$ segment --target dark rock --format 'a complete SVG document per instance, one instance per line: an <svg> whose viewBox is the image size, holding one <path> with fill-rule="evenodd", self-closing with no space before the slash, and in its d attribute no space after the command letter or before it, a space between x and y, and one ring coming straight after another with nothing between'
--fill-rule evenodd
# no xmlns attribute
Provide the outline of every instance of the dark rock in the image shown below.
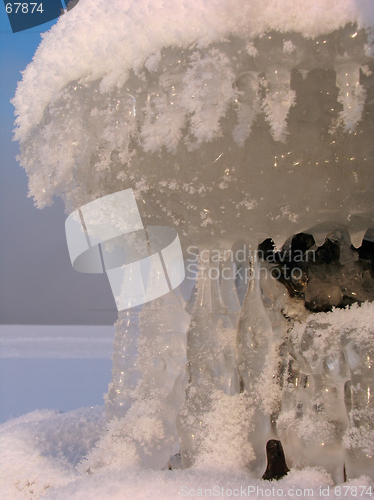
<svg viewBox="0 0 374 500"><path fill-rule="evenodd" d="M278 480L285 476L289 472L289 468L287 466L283 449L281 442L277 440L269 440L266 445L267 461L267 469L261 479L268 480Z"/></svg>

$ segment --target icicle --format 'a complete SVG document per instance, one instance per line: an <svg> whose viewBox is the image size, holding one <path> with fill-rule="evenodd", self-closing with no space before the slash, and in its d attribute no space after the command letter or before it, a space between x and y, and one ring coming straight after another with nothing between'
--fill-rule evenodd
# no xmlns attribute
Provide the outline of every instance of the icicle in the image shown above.
<svg viewBox="0 0 374 500"><path fill-rule="evenodd" d="M241 308L237 291L235 284L236 269L236 265L232 258L227 259L222 261L220 273L222 278L221 285L221 289L222 299L224 304L227 309L227 313L229 317L233 327L236 329L237 324Z"/></svg>
<svg viewBox="0 0 374 500"><path fill-rule="evenodd" d="M166 465L172 453L178 450L178 439L176 427L177 412L184 402L185 392L186 336L190 317L183 309L175 294L171 292L166 295L146 304L141 308L134 308L122 313L125 319L120 319L115 342L115 354L113 358L113 380L110 386L107 401L107 407L110 418L119 417L123 421L117 425L124 430L124 435L119 438L134 446L144 465L151 468L160 469ZM125 332L121 327L125 322Z"/></svg>
<svg viewBox="0 0 374 500"><path fill-rule="evenodd" d="M352 244L355 248L359 248L362 244L363 239L367 231L367 229L363 229L356 231L350 230L350 236Z"/></svg>
<svg viewBox="0 0 374 500"><path fill-rule="evenodd" d="M304 414L307 410L311 397L311 391L309 379L307 375L301 371L301 367L296 358L296 354L292 350L291 344L289 344L289 351L286 371L284 377L282 396L281 411L277 421L277 431L285 452L286 460L289 467L302 467L304 464L304 451L299 434L297 431Z"/></svg>
<svg viewBox="0 0 374 500"><path fill-rule="evenodd" d="M221 348L224 358L224 363L221 367L219 376L222 380L222 390L227 394L235 394L239 392L239 382L235 356L235 347L236 325L238 317L238 305L235 300L236 296L236 291L222 275L222 283L226 283L229 289L226 294L227 303L232 307L230 315L223 298L220 280L222 270L219 262L210 269L216 271L216 277L213 275L211 284L212 288L212 304L213 316L217 337L220 341Z"/></svg>
<svg viewBox="0 0 374 500"><path fill-rule="evenodd" d="M189 373L192 385L198 385L203 384L207 381L213 383L215 373L219 372L219 362L212 353L216 354L217 344L215 333L212 305L212 293L211 280L209 274L209 261L205 261L205 264L201 263L197 280L197 288L195 301L192 313L191 322L187 337L188 345L188 353Z"/></svg>
<svg viewBox="0 0 374 500"><path fill-rule="evenodd" d="M349 334L343 341L345 345L344 350L351 373L351 382L348 395L347 402L351 426L347 431L344 437L346 468L348 479L352 479L357 478L364 474L370 476L374 481L374 339L372 334L366 338L360 339L350 338Z"/></svg>
<svg viewBox="0 0 374 500"><path fill-rule="evenodd" d="M259 92L260 88L259 81L259 73L254 71L248 71L239 75L236 81L236 85L237 99L236 98L238 123L235 127L233 132L233 136L238 145L242 146L250 134L252 124L260 108L259 97Z"/></svg>
<svg viewBox="0 0 374 500"><path fill-rule="evenodd" d="M248 263L248 251L246 246L242 243L238 246L234 246L233 249L234 261L236 268L235 281L235 285L240 307L240 312L244 302L248 287L248 279L250 271Z"/></svg>
<svg viewBox="0 0 374 500"><path fill-rule="evenodd" d="M361 119L366 95L365 90L360 83L360 71L365 71L363 67L369 59L365 54L366 35L362 31L358 31L356 26L352 25L348 25L339 36L337 40L337 54L334 63L334 67L336 74L336 84L340 91L338 100L343 104L343 109L339 116L339 120L346 132L353 132L357 124Z"/></svg>
<svg viewBox="0 0 374 500"><path fill-rule="evenodd" d="M291 77L291 73L289 69L280 65L273 65L266 68L266 96L262 105L266 118L270 125L272 135L275 141L285 142L287 133L287 124L286 119L288 115L290 108L294 104L296 96L295 91L292 90L290 85Z"/></svg>
<svg viewBox="0 0 374 500"><path fill-rule="evenodd" d="M338 335L328 336L326 325L312 321L302 330L295 328L294 351L290 356L288 376L298 382L290 391L288 382L283 399L282 411L278 424L280 433L285 449L287 458L298 466L323 466L331 475L336 485L344 482L344 457L342 441L344 432L348 426L348 418L344 402L344 386L349 378L348 367L340 349L340 340ZM295 442L290 433L298 434L299 443Z"/></svg>
<svg viewBox="0 0 374 500"><path fill-rule="evenodd" d="M286 304L287 296L286 288L276 279L271 275L271 264L261 261L262 268L260 274L260 287L262 294L262 300L272 325L273 334L278 338L282 336L287 328L287 322L283 316L282 312Z"/></svg>
<svg viewBox="0 0 374 500"><path fill-rule="evenodd" d="M263 393L263 382L262 375L267 363L272 337L272 329L271 324L262 302L259 280L257 257L254 255L252 265L252 274L238 323L237 340L237 361L242 390L247 392L247 396L253 403L254 412L253 421L254 429L249 433L248 438L253 447L256 459L249 465L257 477L261 477L266 469L266 442L273 437L271 430L270 414L265 412L262 399Z"/></svg>
<svg viewBox="0 0 374 500"><path fill-rule="evenodd" d="M329 233L331 233L331 230L329 230L323 227L317 226L307 231L305 231L309 234L314 237L316 247L319 247L323 245Z"/></svg>
<svg viewBox="0 0 374 500"><path fill-rule="evenodd" d="M354 262L359 259L358 253L351 248L351 239L349 234L347 230L343 229L337 229L329 239L334 242L338 243L340 250L339 261L342 266L345 266Z"/></svg>
<svg viewBox="0 0 374 500"><path fill-rule="evenodd" d="M271 275L271 264L261 260L260 285L262 300L267 314L271 323L272 331L272 341L269 351L268 361L264 375L264 393L266 393L266 402L263 401L264 407L271 415L272 430L276 435L276 423L281 407L282 392L284 376L287 367L288 349L287 335L288 323L283 314L287 299L287 292L285 287Z"/></svg>
<svg viewBox="0 0 374 500"><path fill-rule="evenodd" d="M360 72L361 64L356 61L343 61L335 63L334 67L336 74L336 83L340 90L339 99L343 106L343 110L339 115L339 121L344 125L344 130L352 132L356 128L357 122L361 120L366 93L363 87L360 83Z"/></svg>
<svg viewBox="0 0 374 500"><path fill-rule="evenodd" d="M120 418L125 416L131 405L136 400L135 390L142 375L137 360L138 355L139 327L139 316L142 306L138 306L121 312L115 325L116 329L114 344L112 378L109 387L108 394L106 400L106 409L109 419L116 417Z"/></svg>
<svg viewBox="0 0 374 500"><path fill-rule="evenodd" d="M204 422L215 403L212 398L217 398L217 391L232 395L236 390L238 385L235 379L234 337L235 331L223 302L220 287L220 277L219 262L213 262L209 259L200 260L195 303L192 312L192 317L187 336L187 349L188 369L190 381L187 391L185 404L180 410L178 418L178 428L181 444L182 467L186 468L192 465L202 450L202 444L204 440Z"/></svg>
<svg viewBox="0 0 374 500"><path fill-rule="evenodd" d="M174 293L170 293L144 305L140 317L140 323L141 337L139 341L139 355L138 362L144 376L138 388L140 397L153 402L149 405L149 414L144 415L145 422L150 415L154 418L154 410L153 406L162 408L162 413L157 415L159 425L163 430L142 455L143 464L159 469L167 463L173 450L176 451L178 442L176 423L177 414L185 399L185 366L187 361L186 354L186 335L190 320L188 314L184 311L180 302Z"/></svg>
<svg viewBox="0 0 374 500"><path fill-rule="evenodd" d="M270 126L272 138L276 141L286 142L287 132L287 124L286 120L291 106L295 103L296 93L291 88L291 72L299 62L303 59L305 50L304 46L299 46L300 40L299 38L297 47L291 39L285 39L280 33L272 33L259 39L256 43L257 54L255 60L259 73L263 75L262 87L264 88L266 94L261 104L262 109Z"/></svg>

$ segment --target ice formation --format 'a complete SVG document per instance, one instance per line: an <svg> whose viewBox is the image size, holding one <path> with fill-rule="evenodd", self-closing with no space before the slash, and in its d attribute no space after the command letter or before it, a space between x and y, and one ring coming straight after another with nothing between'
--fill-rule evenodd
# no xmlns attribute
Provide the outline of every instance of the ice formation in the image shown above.
<svg viewBox="0 0 374 500"><path fill-rule="evenodd" d="M373 331L365 324L365 336L349 318L365 316L365 305L319 318L318 311L373 299L365 283L373 278L370 266L359 274L356 249L373 221L373 80L372 33L374 9L369 1L291 0L244 0L172 2L83 0L45 36L31 64L26 68L13 101L18 115L16 136L21 146L20 160L29 175L30 194L40 208L51 203L54 195L63 196L68 213L101 196L132 187L145 224L176 226L188 258L191 247L198 248L196 287L185 308L181 296L170 294L146 306L121 313L117 323L112 381L106 403L111 429L89 459L91 470L106 464L105 443L150 467L163 468L180 447L183 466L211 464L239 467L247 466L259 477L265 470L265 446L268 439L281 438L290 466L324 465L337 482L342 481L344 463L350 479L363 472L373 475ZM282 251L273 262L257 255L258 244L271 237L277 251L292 246L291 235L309 234L313 241L308 249L313 255L329 241L337 243L338 261L326 275L323 262L317 271L304 265L307 253L300 250L300 266L282 267ZM340 331L329 326L332 316L343 319ZM240 248L247 258L238 259ZM336 278L344 275L345 285Z"/></svg>

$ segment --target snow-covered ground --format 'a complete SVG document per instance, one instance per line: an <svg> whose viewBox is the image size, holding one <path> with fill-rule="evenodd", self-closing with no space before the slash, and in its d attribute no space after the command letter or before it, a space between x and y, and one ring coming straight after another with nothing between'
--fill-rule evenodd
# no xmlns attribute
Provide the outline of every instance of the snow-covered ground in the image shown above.
<svg viewBox="0 0 374 500"><path fill-rule="evenodd" d="M123 465L116 460L100 470L91 474L85 457L106 430L106 421L102 397L110 378L111 356L114 327L78 327L2 326L0 330L1 404L3 421L11 415L26 414L9 420L0 426L0 500L75 500L172 499L193 497L286 498L371 498L374 494L374 488L370 480L364 477L338 487L333 486L331 478L321 469L292 470L288 476L277 482L269 482L255 479L246 471L223 468L194 468L182 471L175 463L173 470L151 471L130 463L129 457L123 456Z"/></svg>
<svg viewBox="0 0 374 500"><path fill-rule="evenodd" d="M370 498L373 493L373 488L368 479L363 477L340 487L334 487L330 477L322 470L308 468L301 471L291 471L288 476L277 482L271 482L255 479L248 473L236 470L195 468L187 470L176 469L172 470L154 471L132 466L108 467L95 474L88 473L79 463L105 430L105 419L103 407L94 407L63 413L49 410L35 411L24 416L7 422L0 427L1 451L0 463L2 474L0 481L0 500L35 500L41 498L45 500L103 500L146 499L159 500L198 496L225 498L234 497L258 499L263 497L272 498L354 498L359 497Z"/></svg>

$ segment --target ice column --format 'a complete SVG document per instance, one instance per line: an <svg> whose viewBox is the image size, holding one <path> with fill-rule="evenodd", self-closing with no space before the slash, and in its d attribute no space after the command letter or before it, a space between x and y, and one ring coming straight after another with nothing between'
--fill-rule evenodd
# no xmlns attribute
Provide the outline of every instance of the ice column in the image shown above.
<svg viewBox="0 0 374 500"><path fill-rule="evenodd" d="M344 386L349 378L348 367L340 348L340 340L338 335L329 335L328 325L320 324L316 321L309 322L308 326L303 329L296 327L291 334L293 338L293 346L290 350L287 378L284 389L282 410L278 423L279 433L285 448L286 458L290 461L290 465L299 466L315 466L322 465L331 475L336 485L344 482L344 453L342 441L344 433L349 425L348 418L344 402Z"/></svg>
<svg viewBox="0 0 374 500"><path fill-rule="evenodd" d="M138 353L139 331L139 316L142 306L138 306L127 310L119 312L119 316L115 325L116 329L114 344L113 359L112 380L109 385L108 394L106 398L106 408L108 416L111 418L115 416L119 418L124 417L134 401L136 400L136 388L142 376L140 368L137 362Z"/></svg>
<svg viewBox="0 0 374 500"><path fill-rule="evenodd" d="M372 334L366 338L345 338L344 343L346 344L344 350L349 365L351 376L351 383L348 387L347 407L349 414L351 427L347 431L344 437L344 443L346 447L346 454L345 454L347 477L350 479L357 478L364 474L374 479L374 355L373 336Z"/></svg>
<svg viewBox="0 0 374 500"><path fill-rule="evenodd" d="M252 273L240 316L238 324L237 337L237 359L241 388L252 402L254 409L253 423L254 427L247 437L252 444L256 459L250 463L250 468L260 478L266 469L266 442L273 437L270 414L265 410L262 399L263 391L263 374L267 364L272 340L272 326L262 301L259 276L260 272L256 254L252 261Z"/></svg>
<svg viewBox="0 0 374 500"><path fill-rule="evenodd" d="M234 347L235 337L235 328L228 315L226 306L223 302L220 281L220 262L214 262L210 257L210 252L206 250L201 253L197 283L196 297L192 311L192 317L187 336L187 353L189 380L186 396L186 401L179 414L178 421L178 426L181 443L182 466L187 467L192 465L202 450L207 425L204 421L211 410L218 390L227 395L232 395L238 392L238 386Z"/></svg>
<svg viewBox="0 0 374 500"><path fill-rule="evenodd" d="M113 378L109 388L106 406L110 418L122 418L123 428L132 431L123 437L135 444L137 452L145 466L158 469L166 466L172 454L177 452L179 448L176 426L177 413L185 398L186 375L185 371L186 359L186 334L190 319L173 291L155 300L121 313L117 325L113 363Z"/></svg>

